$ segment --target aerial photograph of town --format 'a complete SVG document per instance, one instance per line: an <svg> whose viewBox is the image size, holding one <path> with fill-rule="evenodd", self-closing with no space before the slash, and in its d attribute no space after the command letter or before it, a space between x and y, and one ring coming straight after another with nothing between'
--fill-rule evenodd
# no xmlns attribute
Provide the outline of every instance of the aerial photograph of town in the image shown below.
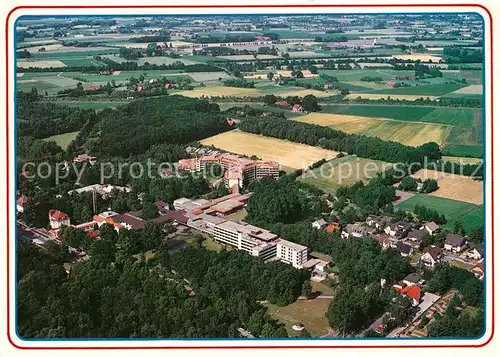
<svg viewBox="0 0 500 357"><path fill-rule="evenodd" d="M21 16L15 25L15 128L16 240L15 313L17 333L21 339L266 339L299 338L304 339L406 338L477 339L483 335L486 326L485 223L483 162L485 155L484 25L482 16L473 13L357 14L320 15Z"/></svg>

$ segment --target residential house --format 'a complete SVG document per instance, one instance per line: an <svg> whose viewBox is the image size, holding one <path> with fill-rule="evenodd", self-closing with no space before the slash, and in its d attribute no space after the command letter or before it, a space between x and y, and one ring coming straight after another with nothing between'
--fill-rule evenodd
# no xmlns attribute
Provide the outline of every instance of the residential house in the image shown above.
<svg viewBox="0 0 500 357"><path fill-rule="evenodd" d="M337 223L332 223L328 225L325 230L328 233L332 233L336 231L340 230L340 225Z"/></svg>
<svg viewBox="0 0 500 357"><path fill-rule="evenodd" d="M385 233L391 236L399 236L411 229L411 223L407 222L409 221L402 220L389 225L384 229Z"/></svg>
<svg viewBox="0 0 500 357"><path fill-rule="evenodd" d="M407 239L416 244L420 243L420 242L422 238L426 233L426 231L422 230L412 230L408 233L407 238Z"/></svg>
<svg viewBox="0 0 500 357"><path fill-rule="evenodd" d="M444 248L449 251L455 252L457 253L462 251L466 248L467 242L466 238L456 234L449 233L446 237Z"/></svg>
<svg viewBox="0 0 500 357"><path fill-rule="evenodd" d="M401 294L405 295L409 298L410 298L412 302L412 306L416 307L420 304L421 296L421 289L419 286L415 285L410 285L408 286L407 286L401 290Z"/></svg>
<svg viewBox="0 0 500 357"><path fill-rule="evenodd" d="M274 104L278 106L288 107L290 104L288 102L284 101L276 101Z"/></svg>
<svg viewBox="0 0 500 357"><path fill-rule="evenodd" d="M365 237L367 234L367 229L358 224L347 224L347 225L343 231L342 230L341 237L344 238L354 237L358 238Z"/></svg>
<svg viewBox="0 0 500 357"><path fill-rule="evenodd" d="M65 226L69 226L70 224L70 217L65 213L58 210L52 210L49 210L49 222L52 230L57 230Z"/></svg>
<svg viewBox="0 0 500 357"><path fill-rule="evenodd" d="M380 230L384 229L390 222L390 218L385 216L381 216L371 215L367 217L366 222L368 226L373 227Z"/></svg>
<svg viewBox="0 0 500 357"><path fill-rule="evenodd" d="M477 260L481 260L483 258L484 252L482 247L476 247L478 248L474 248L466 253L466 256L471 259Z"/></svg>
<svg viewBox="0 0 500 357"><path fill-rule="evenodd" d="M470 270L478 279L482 280L484 277L485 272L484 269L484 264L482 263L480 263L471 268Z"/></svg>
<svg viewBox="0 0 500 357"><path fill-rule="evenodd" d="M432 247L428 247L424 248L422 256L420 257L420 261L425 267L433 269L438 263L440 263L443 256L441 249L441 248L434 246L430 246Z"/></svg>
<svg viewBox="0 0 500 357"><path fill-rule="evenodd" d="M96 157L87 155L88 154L80 154L73 158L73 163L83 163L88 162L91 164L93 164L97 159Z"/></svg>
<svg viewBox="0 0 500 357"><path fill-rule="evenodd" d="M312 227L317 228L315 229L320 229L324 228L327 224L327 223L324 219L320 219L318 220L317 220L312 223Z"/></svg>
<svg viewBox="0 0 500 357"><path fill-rule="evenodd" d="M303 107L299 104L295 104L294 106L293 104L292 111L293 112L302 112L304 111Z"/></svg>
<svg viewBox="0 0 500 357"><path fill-rule="evenodd" d="M424 224L423 229L429 233L431 235L433 235L439 231L440 227L439 225L434 222L428 222Z"/></svg>
<svg viewBox="0 0 500 357"><path fill-rule="evenodd" d="M413 252L413 247L409 244L405 243L401 241L398 241L396 250L397 249L403 257L411 256Z"/></svg>
<svg viewBox="0 0 500 357"><path fill-rule="evenodd" d="M417 273L412 273L408 275L403 279L403 283L407 285L407 286L416 285L422 280L422 277Z"/></svg>

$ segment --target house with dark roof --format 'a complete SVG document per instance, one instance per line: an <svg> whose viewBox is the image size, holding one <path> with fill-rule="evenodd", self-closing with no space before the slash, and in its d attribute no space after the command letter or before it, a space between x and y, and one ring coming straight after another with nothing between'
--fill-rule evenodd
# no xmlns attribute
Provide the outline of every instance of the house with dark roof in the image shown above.
<svg viewBox="0 0 500 357"><path fill-rule="evenodd" d="M439 263L440 263L443 256L441 249L441 248L434 246L430 246L432 247L428 247L424 248L422 256L420 258L420 263L424 265L426 267L432 269Z"/></svg>
<svg viewBox="0 0 500 357"><path fill-rule="evenodd" d="M418 284L422 279L422 277L417 273L412 273L408 275L403 279L403 284L404 282L407 286L414 285Z"/></svg>
<svg viewBox="0 0 500 357"><path fill-rule="evenodd" d="M401 220L396 222L389 225L384 229L385 233L391 236L400 236L404 233L411 229L411 223L408 223L410 222L403 220Z"/></svg>
<svg viewBox="0 0 500 357"><path fill-rule="evenodd" d="M405 243L401 241L398 241L396 249L403 257L411 256L413 252L413 247L409 244Z"/></svg>
<svg viewBox="0 0 500 357"><path fill-rule="evenodd" d="M467 245L467 241L465 237L456 234L448 233L446 237L444 247L446 250L458 253L459 252L463 251L466 247Z"/></svg>
<svg viewBox="0 0 500 357"><path fill-rule="evenodd" d="M406 238L414 243L421 243L419 242L423 239L422 238L426 233L426 231L422 230L411 230L408 234Z"/></svg>
<svg viewBox="0 0 500 357"><path fill-rule="evenodd" d="M324 219L320 219L318 220L317 220L312 223L312 227L317 228L315 229L320 229L324 228L327 224L327 223Z"/></svg>
<svg viewBox="0 0 500 357"><path fill-rule="evenodd" d="M367 229L358 224L348 224L345 228L341 233L341 237L344 238L354 237L358 238L365 237L367 234Z"/></svg>
<svg viewBox="0 0 500 357"><path fill-rule="evenodd" d="M382 230L383 229L390 223L390 217L373 215L369 215L366 220L366 223L371 227Z"/></svg>

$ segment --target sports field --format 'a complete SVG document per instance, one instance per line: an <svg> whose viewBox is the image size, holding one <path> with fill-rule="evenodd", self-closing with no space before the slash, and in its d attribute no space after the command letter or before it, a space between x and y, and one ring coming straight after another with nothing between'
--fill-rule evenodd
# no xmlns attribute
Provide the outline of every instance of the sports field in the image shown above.
<svg viewBox="0 0 500 357"><path fill-rule="evenodd" d="M262 96L258 89L252 88L241 88L222 86L217 86L215 87L201 87L193 90L187 91L183 91L176 93L183 96L194 98L207 97L227 96L244 97L255 97Z"/></svg>
<svg viewBox="0 0 500 357"><path fill-rule="evenodd" d="M77 137L78 131L74 132L72 132L58 135L54 135L43 140L48 141L55 141L58 146L65 150L70 143L72 141Z"/></svg>
<svg viewBox="0 0 500 357"><path fill-rule="evenodd" d="M479 205L483 203L483 188L484 182L475 180L467 176L451 174L439 171L425 169L421 169L412 175L413 177L422 179L423 180L428 178L437 180L439 188L438 190L431 193L428 195L439 197L446 198Z"/></svg>
<svg viewBox="0 0 500 357"><path fill-rule="evenodd" d="M297 117L295 120L302 122L324 126L346 132L378 137L383 140L400 142L406 145L414 146L418 146L431 141L438 143L443 143L451 127L438 124L415 123L392 120L375 119L365 117L336 114L314 113L308 115Z"/></svg>
<svg viewBox="0 0 500 357"><path fill-rule="evenodd" d="M337 154L337 152L306 145L244 132L237 130L233 130L202 140L200 144L207 145L213 145L217 148L238 154L250 156L255 155L264 160L270 160L279 162L282 167L293 169L304 168L324 158L328 160L334 158Z"/></svg>
<svg viewBox="0 0 500 357"><path fill-rule="evenodd" d="M361 158L353 155L349 155L341 158L331 160L318 168L306 172L298 178L299 180L314 185L323 190L329 192L333 192L342 186L351 185L360 180L365 181L375 176L379 172L392 166L392 164L386 162Z"/></svg>
<svg viewBox="0 0 500 357"><path fill-rule="evenodd" d="M471 229L478 227L484 224L484 217L483 206L434 196L423 194L417 194L396 206L398 207L396 208L408 211L413 212L415 206L418 205L438 211L440 214L444 214L447 220L445 227L449 228L453 228L454 222L459 221L463 224L465 229L470 232Z"/></svg>

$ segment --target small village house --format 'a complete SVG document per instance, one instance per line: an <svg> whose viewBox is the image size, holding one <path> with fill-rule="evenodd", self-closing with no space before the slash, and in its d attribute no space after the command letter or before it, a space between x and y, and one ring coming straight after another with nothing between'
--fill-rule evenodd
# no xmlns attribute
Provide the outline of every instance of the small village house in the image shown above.
<svg viewBox="0 0 500 357"><path fill-rule="evenodd" d="M469 259L480 260L483 258L484 252L482 247L475 247L467 252L466 255Z"/></svg>
<svg viewBox="0 0 500 357"><path fill-rule="evenodd" d="M313 227L317 229L323 229L327 224L327 223L324 219L321 219L317 220L312 223L312 227Z"/></svg>
<svg viewBox="0 0 500 357"><path fill-rule="evenodd" d="M58 230L64 226L70 226L70 217L65 213L58 210L57 210L51 209L53 210L49 210L49 222L52 230Z"/></svg>
<svg viewBox="0 0 500 357"><path fill-rule="evenodd" d="M431 235L433 235L439 231L440 227L439 225L434 222L426 222L423 227L424 230Z"/></svg>
<svg viewBox="0 0 500 357"><path fill-rule="evenodd" d="M420 263L424 265L426 267L432 269L438 264L440 263L443 256L441 249L441 248L434 246L430 246L432 247L428 247L424 248L422 256L420 258Z"/></svg>
<svg viewBox="0 0 500 357"><path fill-rule="evenodd" d="M470 270L478 279L483 280L485 272L484 269L484 264L482 263L480 263L471 268Z"/></svg>
<svg viewBox="0 0 500 357"><path fill-rule="evenodd" d="M24 208L30 201L29 197L22 195L16 201L16 208L18 213L22 213L24 212Z"/></svg>
<svg viewBox="0 0 500 357"><path fill-rule="evenodd" d="M341 237L344 238L354 237L359 238L366 237L367 235L367 229L358 224L347 224L347 225L343 231L342 230Z"/></svg>
<svg viewBox="0 0 500 357"><path fill-rule="evenodd" d="M449 233L446 237L444 248L449 251L451 251L457 253L462 251L466 248L467 244L467 242L466 238L456 234Z"/></svg>

